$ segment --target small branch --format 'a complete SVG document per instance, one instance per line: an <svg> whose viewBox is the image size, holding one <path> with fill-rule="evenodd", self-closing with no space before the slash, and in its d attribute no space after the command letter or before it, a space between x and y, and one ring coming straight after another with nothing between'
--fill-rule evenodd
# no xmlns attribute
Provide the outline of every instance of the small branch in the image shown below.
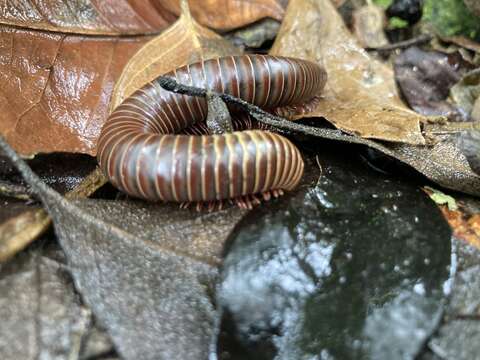
<svg viewBox="0 0 480 360"><path fill-rule="evenodd" d="M345 133L339 130L320 128L299 124L281 117L273 115L265 111L258 107L243 100L227 94L212 92L210 93L219 97L228 104L232 104L245 111L255 118L258 121L274 127L279 130L285 132L296 132L323 138L370 146L378 149L389 154L390 152L379 145L374 146L367 141ZM207 90L200 88L180 84L170 77L162 76L158 78L158 82L161 87L168 91L185 95L203 97L207 97Z"/></svg>
<svg viewBox="0 0 480 360"><path fill-rule="evenodd" d="M225 103L219 96L215 95L208 91L206 95L207 100L208 112L206 122L207 127L208 127L212 134L222 134L230 132L233 132L233 127L231 117L228 109Z"/></svg>
<svg viewBox="0 0 480 360"><path fill-rule="evenodd" d="M370 51L387 52L393 51L397 49L403 49L416 45L427 43L433 39L433 36L426 34L424 34L417 37L408 40L395 43L375 48L369 47L365 48L366 51Z"/></svg>

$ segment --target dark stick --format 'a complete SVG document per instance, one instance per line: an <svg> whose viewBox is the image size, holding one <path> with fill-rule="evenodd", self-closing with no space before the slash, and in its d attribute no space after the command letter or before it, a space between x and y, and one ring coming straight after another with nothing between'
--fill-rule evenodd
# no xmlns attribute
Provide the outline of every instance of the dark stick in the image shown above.
<svg viewBox="0 0 480 360"><path fill-rule="evenodd" d="M411 46L423 44L428 42L432 40L433 36L426 34L424 34L417 37L404 41L399 42L392 44L387 45L380 47L375 48L369 47L365 48L366 51L370 51L387 52L392 51L398 49L403 49L407 48Z"/></svg>
<svg viewBox="0 0 480 360"><path fill-rule="evenodd" d="M227 103L235 105L248 113L258 121L276 128L285 132L296 132L319 137L359 144L368 145L365 140L347 134L339 130L326 129L303 125L269 113L256 106L236 97L227 94L212 92L208 92L213 95L217 96ZM173 79L169 77L160 76L157 80L160 86L166 90L172 92L192 96L207 97L207 90L200 88L180 84Z"/></svg>

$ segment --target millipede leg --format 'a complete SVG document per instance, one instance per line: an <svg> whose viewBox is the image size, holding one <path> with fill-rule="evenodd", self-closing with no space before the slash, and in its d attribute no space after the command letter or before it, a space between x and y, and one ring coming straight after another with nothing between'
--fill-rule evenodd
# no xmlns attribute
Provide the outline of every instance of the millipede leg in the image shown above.
<svg viewBox="0 0 480 360"><path fill-rule="evenodd" d="M284 106L274 109L274 113L285 118L289 119L297 115L301 115L309 113L313 111L318 105L320 100L320 96L314 96L312 99L305 103L300 105L290 105Z"/></svg>
<svg viewBox="0 0 480 360"><path fill-rule="evenodd" d="M272 199L283 195L284 193L282 189L274 189L262 193L245 195L234 198L233 199L217 200L201 202L184 202L180 204L180 208L185 209L193 207L196 211L200 212L204 211L209 212L219 211L225 209L227 205L234 205L242 209L248 209L250 210L259 205L264 201L268 201Z"/></svg>

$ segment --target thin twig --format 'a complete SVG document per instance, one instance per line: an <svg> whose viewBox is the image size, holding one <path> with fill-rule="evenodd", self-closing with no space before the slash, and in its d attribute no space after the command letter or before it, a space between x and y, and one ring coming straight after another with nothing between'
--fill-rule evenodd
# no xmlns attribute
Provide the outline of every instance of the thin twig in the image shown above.
<svg viewBox="0 0 480 360"><path fill-rule="evenodd" d="M379 47L368 47L364 49L367 51L371 51L386 52L393 51L397 49L403 49L416 45L427 43L433 39L433 35L423 34L419 36L408 40L407 40Z"/></svg>
<svg viewBox="0 0 480 360"><path fill-rule="evenodd" d="M334 140L345 141L351 143L366 145L364 140L335 129L318 128L297 123L269 113L254 105L228 94L213 92L210 93L219 97L228 104L231 104L247 112L258 121L274 127L279 130L285 132L296 132L329 139ZM166 90L172 92L191 96L206 97L207 90L205 89L180 84L170 77L160 76L158 80L159 85Z"/></svg>

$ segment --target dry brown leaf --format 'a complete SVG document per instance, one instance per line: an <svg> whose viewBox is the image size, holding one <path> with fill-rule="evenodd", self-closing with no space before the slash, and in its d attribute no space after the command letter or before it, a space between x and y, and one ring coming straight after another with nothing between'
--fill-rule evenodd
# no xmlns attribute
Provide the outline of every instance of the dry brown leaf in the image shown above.
<svg viewBox="0 0 480 360"><path fill-rule="evenodd" d="M179 0L80 0L48 0L44 1L32 0L21 1L3 1L0 5L0 23L35 29L72 33L104 35L144 34L155 33L171 24L180 12ZM232 0L219 0L197 1L191 1L192 11L200 23L213 28L227 30L243 26L264 18L269 17L280 20L285 12L279 0L256 0L252 1Z"/></svg>
<svg viewBox="0 0 480 360"><path fill-rule="evenodd" d="M200 24L219 30L229 30L241 27L267 17L273 18L280 21L284 15L284 9L283 4L287 1L283 0L203 0L201 1L196 0L188 2L193 16ZM181 13L179 0L161 0L161 4L166 8L171 9L176 15Z"/></svg>
<svg viewBox="0 0 480 360"><path fill-rule="evenodd" d="M143 46L130 60L127 64L115 87L110 108L111 110L117 106L127 97L140 87L162 74L183 65L218 56L239 54L240 50L236 48L216 33L198 24L192 17L184 1L185 6L179 19L167 30Z"/></svg>
<svg viewBox="0 0 480 360"><path fill-rule="evenodd" d="M449 211L446 206L441 206L440 208L443 214L448 222L452 228L455 237L466 241L470 244L480 249L480 214L475 214L469 218L465 218L461 211Z"/></svg>
<svg viewBox="0 0 480 360"><path fill-rule="evenodd" d="M324 117L338 128L363 137L413 144L424 144L425 140L420 132L420 123L424 118L405 107L398 95L395 85L393 71L378 61L371 58L360 46L347 29L337 11L329 0L290 0L283 23L271 52L276 55L290 56L313 60L326 68L329 77L323 97L315 111L307 115L311 117Z"/></svg>
<svg viewBox="0 0 480 360"><path fill-rule="evenodd" d="M20 1L3 1L0 7L0 23L33 29L83 34L117 35L122 34L141 34L157 32L170 24L175 19L175 15L166 8L162 8L156 2L128 0L67 0L63 1L53 0L40 1L36 0L24 0Z"/></svg>

